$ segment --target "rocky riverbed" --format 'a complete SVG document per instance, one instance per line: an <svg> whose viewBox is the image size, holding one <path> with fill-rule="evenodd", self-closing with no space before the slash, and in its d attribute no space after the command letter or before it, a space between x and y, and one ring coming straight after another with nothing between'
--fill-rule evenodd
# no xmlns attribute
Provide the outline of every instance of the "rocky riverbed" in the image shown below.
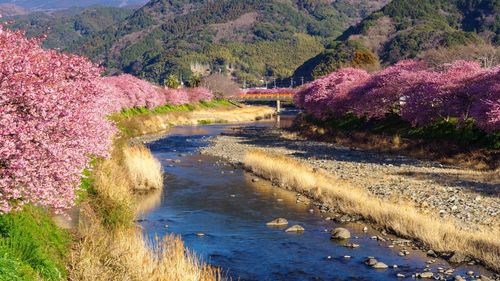
<svg viewBox="0 0 500 281"><path fill-rule="evenodd" d="M321 142L312 141L299 138L294 134L281 129L260 127L235 127L232 131L210 139L210 145L201 149L202 153L224 158L228 161L235 164L241 163L246 151L253 148L257 148L294 157L299 160L304 161L318 169L322 169L338 177L349 181L358 186L362 187L375 196L396 202L403 200L410 201L427 213L432 213L445 219L455 219L458 226L472 230L477 229L481 226L489 228L493 231L499 231L500 199L500 176L498 171L482 172L441 165L433 162L412 159L407 157L368 152Z"/></svg>

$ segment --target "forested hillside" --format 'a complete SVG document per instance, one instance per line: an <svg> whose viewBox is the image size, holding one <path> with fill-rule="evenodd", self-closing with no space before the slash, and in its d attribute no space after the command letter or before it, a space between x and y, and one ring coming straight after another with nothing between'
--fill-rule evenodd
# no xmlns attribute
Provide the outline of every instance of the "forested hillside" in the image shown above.
<svg viewBox="0 0 500 281"><path fill-rule="evenodd" d="M433 58L463 56L469 60L468 54L494 51L499 47L474 47L491 44L498 46L500 35L500 5L498 0L380 0L376 1L358 0L327 1L323 0L252 0L248 1L228 0L213 1L201 0L153 0L137 10L110 8L73 9L49 13L37 13L16 18L17 27L29 30L28 35L37 36L47 32L46 47L55 48L84 55L97 62L103 62L110 72L125 72L163 84L169 76L182 77L185 81L217 72L230 74L241 83L260 83L264 80L282 79L294 76L297 80L318 78L343 66L360 67L370 71L403 59L426 56L426 51L439 47L472 46L472 50L466 48L433 54Z"/></svg>
<svg viewBox="0 0 500 281"><path fill-rule="evenodd" d="M23 8L35 11L50 10L55 10L66 9L74 7L86 7L98 5L120 7L136 5L141 5L147 2L147 0L81 0L77 1L57 0L0 0L0 5L5 3L10 4L14 4Z"/></svg>
<svg viewBox="0 0 500 281"><path fill-rule="evenodd" d="M496 0L455 0L451 1L437 0L395 0L380 11L373 14L357 26L346 31L339 39L345 39L358 40L375 52L379 54L382 60L391 63L409 57L414 57L421 51L441 45L450 46L462 44L477 43L483 40L491 41L497 44L500 38L500 2Z"/></svg>
<svg viewBox="0 0 500 281"><path fill-rule="evenodd" d="M133 13L133 9L124 8L102 7L95 7L86 9L76 8L48 13L46 12L36 12L21 16L13 17L15 22L13 27L26 30L28 37L37 37L42 34L46 34L47 38L43 43L44 47L49 48L54 48L65 49L76 44L86 37L102 31L108 27L120 22Z"/></svg>
<svg viewBox="0 0 500 281"><path fill-rule="evenodd" d="M357 1L348 0L332 1L315 0L277 1L252 0L248 1L226 0L216 1L186 0L173 1L153 0L124 20L101 31L96 31L91 25L91 32L83 32L76 30L80 37L77 41L73 30L69 31L70 36L57 36L57 32L50 32L46 45L85 55L96 61L103 61L111 71L123 71L161 83L171 74L187 79L192 76L204 75L210 72L225 72L237 77L240 82L255 82L265 77L273 77L280 78L289 77L297 67L323 50L325 45L341 34L348 27L355 24L373 11L380 9L388 0L369 1L365 0ZM38 23L28 25L29 29L45 25ZM60 18L47 20L58 22ZM32 31L33 35L42 30ZM106 26L99 23L98 27Z"/></svg>

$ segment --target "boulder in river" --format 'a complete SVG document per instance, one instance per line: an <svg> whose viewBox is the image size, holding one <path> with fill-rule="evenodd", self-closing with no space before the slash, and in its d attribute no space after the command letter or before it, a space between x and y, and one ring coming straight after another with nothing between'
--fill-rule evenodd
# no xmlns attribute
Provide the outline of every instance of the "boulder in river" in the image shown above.
<svg viewBox="0 0 500 281"><path fill-rule="evenodd" d="M385 263L381 262L378 262L372 266L373 268L378 269L387 269L388 267Z"/></svg>
<svg viewBox="0 0 500 281"><path fill-rule="evenodd" d="M374 258L373 258L369 257L371 258L367 258L364 263L370 266L374 266L378 261Z"/></svg>
<svg viewBox="0 0 500 281"><path fill-rule="evenodd" d="M331 238L334 239L338 239L340 240L345 239L349 239L351 236L350 231L344 228L336 228L331 231Z"/></svg>
<svg viewBox="0 0 500 281"><path fill-rule="evenodd" d="M278 218L276 219L271 221L265 224L268 226L283 226L288 225L288 223L287 219L283 218Z"/></svg>
<svg viewBox="0 0 500 281"><path fill-rule="evenodd" d="M302 227L303 226L298 225L295 225L285 230L287 232L302 232L306 230Z"/></svg>
<svg viewBox="0 0 500 281"><path fill-rule="evenodd" d="M464 254L460 252L455 252L449 259L448 261L451 263L461 263L470 261L470 258Z"/></svg>
<svg viewBox="0 0 500 281"><path fill-rule="evenodd" d="M433 250L429 250L428 252L427 250L427 256L433 257L437 258L438 256Z"/></svg>
<svg viewBox="0 0 500 281"><path fill-rule="evenodd" d="M432 276L434 276L432 272L428 271L427 272L417 273L416 276L417 278L424 279L429 279L434 277Z"/></svg>

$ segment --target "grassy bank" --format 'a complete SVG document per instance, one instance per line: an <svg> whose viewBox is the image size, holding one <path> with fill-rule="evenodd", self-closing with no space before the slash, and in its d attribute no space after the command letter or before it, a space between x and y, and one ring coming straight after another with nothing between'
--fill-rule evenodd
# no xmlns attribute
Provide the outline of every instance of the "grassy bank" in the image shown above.
<svg viewBox="0 0 500 281"><path fill-rule="evenodd" d="M70 237L68 233L60 229L54 224L46 211L42 209L31 206L26 206L22 211L6 214L0 216L0 280L4 281L21 280L60 280L66 278L67 274L65 267L66 259L70 249Z"/></svg>
<svg viewBox="0 0 500 281"><path fill-rule="evenodd" d="M194 105L190 104L179 106L174 106L166 105L150 110L145 108L131 109L125 110L112 116L111 119L116 122L125 137L133 137L164 132L173 126L180 125L193 125L217 123L240 122L246 122L269 118L275 113L275 109L268 107L246 106L224 100L215 100L210 102L204 102Z"/></svg>
<svg viewBox="0 0 500 281"><path fill-rule="evenodd" d="M377 151L400 153L414 157L436 160L448 164L457 164L476 169L497 169L500 165L500 133L487 133L480 130L470 122L462 126L458 126L458 121L453 119L437 121L431 125L423 127L413 126L396 115L387 115L385 119L375 120L368 120L351 115L324 121L315 119L310 116L301 116L296 120L295 127L303 136L330 142L334 142L342 145Z"/></svg>
<svg viewBox="0 0 500 281"><path fill-rule="evenodd" d="M479 260L489 267L496 271L500 271L500 242L498 238L500 234L498 229L490 229L478 230L473 232L461 230L451 221L444 221L430 215L421 213L418 209L400 199L396 202L387 201L371 196L365 191L353 185L347 181L335 178L321 171L316 171L311 167L290 157L268 153L258 150L247 153L243 162L245 166L255 174L267 179L277 182L282 186L307 195L313 199L337 208L342 212L349 214L357 214L383 228L400 236L419 240L427 247L438 252L450 253L461 253Z"/></svg>

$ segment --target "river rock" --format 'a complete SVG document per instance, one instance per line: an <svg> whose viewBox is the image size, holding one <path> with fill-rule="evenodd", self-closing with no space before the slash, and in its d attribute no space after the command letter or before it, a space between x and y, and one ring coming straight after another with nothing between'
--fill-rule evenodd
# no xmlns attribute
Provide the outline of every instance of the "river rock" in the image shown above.
<svg viewBox="0 0 500 281"><path fill-rule="evenodd" d="M379 262L374 258L369 258L365 260L364 263L370 266L373 266Z"/></svg>
<svg viewBox="0 0 500 281"><path fill-rule="evenodd" d="M361 246L358 244L352 243L348 243L344 245L345 247L355 249L353 248L358 248Z"/></svg>
<svg viewBox="0 0 500 281"><path fill-rule="evenodd" d="M480 280L483 281L492 281L492 279L484 275L480 275Z"/></svg>
<svg viewBox="0 0 500 281"><path fill-rule="evenodd" d="M470 261L470 258L468 257L464 254L460 252L455 252L449 259L448 261L451 263L461 263Z"/></svg>
<svg viewBox="0 0 500 281"><path fill-rule="evenodd" d="M405 278L406 276L404 274L398 273L395 275L399 278Z"/></svg>
<svg viewBox="0 0 500 281"><path fill-rule="evenodd" d="M278 218L274 220L267 223L265 224L268 226L283 226L288 225L288 223L287 219L283 218Z"/></svg>
<svg viewBox="0 0 500 281"><path fill-rule="evenodd" d="M433 273L428 271L428 272L417 273L416 276L418 278L425 279L429 279L433 277L434 276Z"/></svg>
<svg viewBox="0 0 500 281"><path fill-rule="evenodd" d="M466 279L459 275L458 275L454 277L454 281L466 281Z"/></svg>
<svg viewBox="0 0 500 281"><path fill-rule="evenodd" d="M387 266L386 264L382 262L378 262L372 266L373 268L378 269L384 269L388 268L388 264Z"/></svg>
<svg viewBox="0 0 500 281"><path fill-rule="evenodd" d="M344 228L336 228L332 230L331 234L331 238L334 239L349 239L351 236L350 231Z"/></svg>
<svg viewBox="0 0 500 281"><path fill-rule="evenodd" d="M254 178L253 177L252 182L257 182L260 180L258 178Z"/></svg>
<svg viewBox="0 0 500 281"><path fill-rule="evenodd" d="M285 230L287 232L302 232L306 230L302 227L303 226L298 225L295 225Z"/></svg>
<svg viewBox="0 0 500 281"><path fill-rule="evenodd" d="M436 253L432 250L428 250L430 251L427 251L427 256L433 257L437 258L438 257Z"/></svg>

